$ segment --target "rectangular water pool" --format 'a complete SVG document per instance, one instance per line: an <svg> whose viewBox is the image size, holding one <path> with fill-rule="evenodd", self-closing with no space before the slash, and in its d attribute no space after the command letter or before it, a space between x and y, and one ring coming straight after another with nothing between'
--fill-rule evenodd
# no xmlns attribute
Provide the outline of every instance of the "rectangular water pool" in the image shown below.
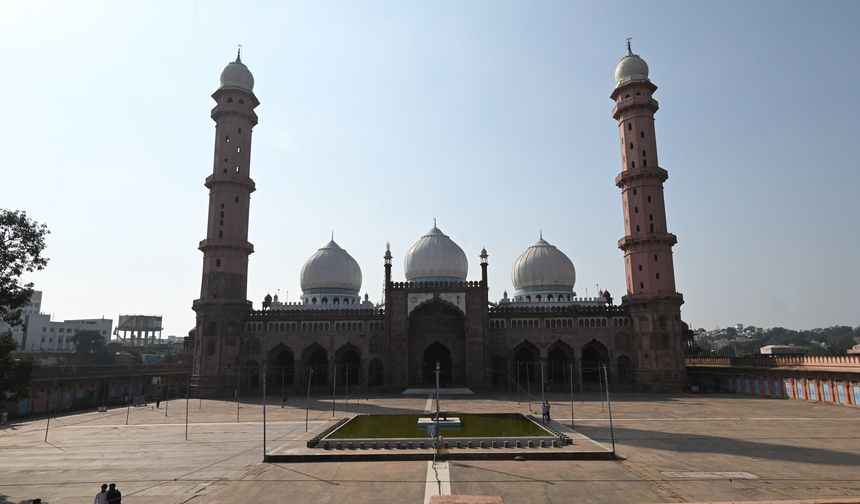
<svg viewBox="0 0 860 504"><path fill-rule="evenodd" d="M441 427L442 438L495 439L515 438L548 439L559 437L534 421L520 414L479 414L449 413L448 417L459 417L461 425L457 427ZM323 440L425 440L431 437L427 428L418 426L418 419L432 417L431 413L418 414L368 415L358 415L324 437Z"/></svg>

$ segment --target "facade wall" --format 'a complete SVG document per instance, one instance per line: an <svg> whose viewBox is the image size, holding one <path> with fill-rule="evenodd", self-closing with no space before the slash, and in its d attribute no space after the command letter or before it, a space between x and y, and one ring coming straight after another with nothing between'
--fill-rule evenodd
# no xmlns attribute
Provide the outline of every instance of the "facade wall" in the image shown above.
<svg viewBox="0 0 860 504"><path fill-rule="evenodd" d="M777 398L829 403L860 408L860 356L807 357L803 356L774 356L770 357L728 358L687 358L687 367L690 383L702 391L738 393Z"/></svg>
<svg viewBox="0 0 860 504"><path fill-rule="evenodd" d="M187 364L171 364L152 366L71 366L41 367L36 370L28 397L14 404L9 404L6 409L10 418L21 417L115 405L122 405L129 401L136 403L154 399L159 396L163 399L170 397L184 397L188 388L191 366ZM161 386L152 384L152 377L161 377Z"/></svg>

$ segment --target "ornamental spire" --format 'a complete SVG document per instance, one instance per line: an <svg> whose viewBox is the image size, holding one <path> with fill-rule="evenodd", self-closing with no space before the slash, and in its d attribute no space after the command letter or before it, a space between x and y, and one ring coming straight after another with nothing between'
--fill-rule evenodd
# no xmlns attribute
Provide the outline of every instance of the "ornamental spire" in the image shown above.
<svg viewBox="0 0 860 504"><path fill-rule="evenodd" d="M631 47L631 37L629 37L626 39L627 43L627 56L633 56L633 55Z"/></svg>
<svg viewBox="0 0 860 504"><path fill-rule="evenodd" d="M242 45L240 44L238 44L237 56L236 61L237 63L241 63L241 51Z"/></svg>

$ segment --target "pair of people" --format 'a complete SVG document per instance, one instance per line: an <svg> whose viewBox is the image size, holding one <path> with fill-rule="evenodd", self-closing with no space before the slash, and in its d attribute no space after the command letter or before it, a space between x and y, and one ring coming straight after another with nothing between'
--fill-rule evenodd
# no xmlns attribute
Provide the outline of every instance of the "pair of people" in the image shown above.
<svg viewBox="0 0 860 504"><path fill-rule="evenodd" d="M94 500L94 504L121 504L121 493L114 482L109 485L105 484L101 485L101 491L97 493Z"/></svg>
<svg viewBox="0 0 860 504"><path fill-rule="evenodd" d="M542 415L543 421L548 422L551 420L550 415L550 408L551 408L548 402L546 401L545 400L542 406Z"/></svg>

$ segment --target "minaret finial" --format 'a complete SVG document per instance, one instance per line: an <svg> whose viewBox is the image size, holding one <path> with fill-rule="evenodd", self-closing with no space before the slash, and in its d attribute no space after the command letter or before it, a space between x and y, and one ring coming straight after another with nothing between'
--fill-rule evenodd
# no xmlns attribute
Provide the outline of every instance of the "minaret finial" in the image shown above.
<svg viewBox="0 0 860 504"><path fill-rule="evenodd" d="M631 47L631 37L629 37L626 39L627 43L627 55L629 56L633 56L632 50Z"/></svg>
<svg viewBox="0 0 860 504"><path fill-rule="evenodd" d="M437 221L435 217L434 216L433 223L434 228L437 227Z"/></svg>
<svg viewBox="0 0 860 504"><path fill-rule="evenodd" d="M334 233L332 229L331 234L331 241L334 241Z"/></svg>
<svg viewBox="0 0 860 504"><path fill-rule="evenodd" d="M540 229L539 234L540 239L543 240L542 231L542 229Z"/></svg>
<svg viewBox="0 0 860 504"><path fill-rule="evenodd" d="M238 44L237 57L236 62L242 63L241 62L241 52L242 44Z"/></svg>

